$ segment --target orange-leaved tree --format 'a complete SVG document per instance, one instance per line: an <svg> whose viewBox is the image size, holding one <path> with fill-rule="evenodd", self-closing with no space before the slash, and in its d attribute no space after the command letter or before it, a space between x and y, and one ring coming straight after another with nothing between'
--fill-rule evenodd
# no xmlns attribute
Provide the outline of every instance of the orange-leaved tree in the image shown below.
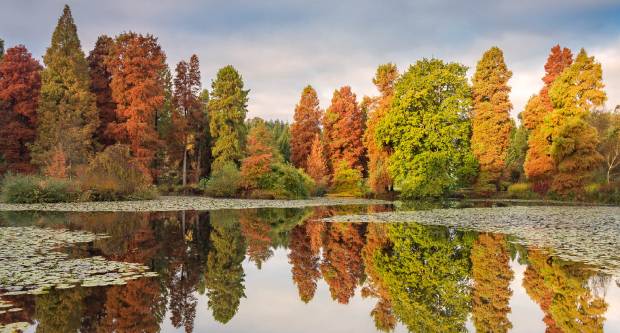
<svg viewBox="0 0 620 333"><path fill-rule="evenodd" d="M540 191L545 192L548 186L555 167L550 152L550 142L541 129L544 118L554 110L549 97L549 89L555 80L572 62L572 52L567 48L562 48L558 45L553 47L545 65L545 76L542 78L544 85L539 94L531 97L527 104L522 114L523 122L524 126L531 132L528 141L528 149L524 166L524 170L528 178L536 183L535 189L540 187Z"/></svg>
<svg viewBox="0 0 620 333"><path fill-rule="evenodd" d="M365 148L362 141L365 127L365 116L358 104L356 100L356 96L348 85L334 91L330 105L323 117L324 138L327 148L328 161L330 169L333 175L334 168L343 161L347 167L356 169L361 172L365 172Z"/></svg>
<svg viewBox="0 0 620 333"><path fill-rule="evenodd" d="M506 66L502 50L497 47L493 47L485 52L482 58L478 63L472 82L473 103L472 130L471 146L474 155L479 163L480 171L474 187L478 192L483 193L496 192L499 188L499 183L505 168L505 163L509 144L510 134L513 127L510 116L512 105L509 99L510 88L507 84L513 73Z"/></svg>
<svg viewBox="0 0 620 333"><path fill-rule="evenodd" d="M9 170L16 172L30 173L35 171L35 167L30 162L30 157L28 145L35 141L37 121L37 109L41 84L40 72L42 68L22 44L9 49L0 62L0 138L0 175Z"/></svg>
<svg viewBox="0 0 620 333"><path fill-rule="evenodd" d="M299 103L295 106L294 121L291 127L291 162L297 167L308 171L308 160L311 152L313 141L316 135L321 133L320 125L322 112L319 106L319 101L316 92L312 86L308 85L303 89Z"/></svg>
<svg viewBox="0 0 620 333"><path fill-rule="evenodd" d="M320 186L326 186L329 180L329 176L325 154L324 149L324 144L321 139L319 134L316 134L312 142L311 150L307 160L307 164L306 171L309 176L314 179L315 183Z"/></svg>
<svg viewBox="0 0 620 333"><path fill-rule="evenodd" d="M112 75L111 87L114 100L117 104L115 121L107 125L107 131L117 142L129 145L133 156L140 164L142 169L147 175L152 176L151 164L161 143L155 127L156 111L161 108L164 102L164 83L160 74L166 69L165 55L155 37L151 35L142 35L131 32L120 34L116 39L112 56L107 59L106 63Z"/></svg>

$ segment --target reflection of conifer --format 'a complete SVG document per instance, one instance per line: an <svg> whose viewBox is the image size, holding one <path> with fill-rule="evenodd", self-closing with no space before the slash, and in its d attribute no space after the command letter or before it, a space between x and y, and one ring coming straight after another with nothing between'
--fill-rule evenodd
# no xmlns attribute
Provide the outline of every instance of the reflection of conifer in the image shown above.
<svg viewBox="0 0 620 333"><path fill-rule="evenodd" d="M509 287L514 274L510 268L507 244L504 236L495 234L480 234L478 238L473 245L471 253L473 285L472 298L472 314L474 324L478 332L506 332L513 327L507 316L511 311L509 303L512 292Z"/></svg>
<svg viewBox="0 0 620 333"><path fill-rule="evenodd" d="M544 322L548 325L546 332L603 332L604 315L607 309L607 305L604 299L594 294L590 288L589 281L596 274L579 264L564 262L549 256L545 252L537 250L530 250L528 256L530 264L526 271L523 285L530 296L538 303L545 314Z"/></svg>
<svg viewBox="0 0 620 333"><path fill-rule="evenodd" d="M320 278L319 263L320 258L317 251L313 251L311 240L308 229L312 222L305 222L304 224L298 225L292 229L290 236L289 243L290 252L288 256L292 274L293 281L297 285L300 298L304 303L308 303L314 296L317 286L317 280Z"/></svg>
<svg viewBox="0 0 620 333"><path fill-rule="evenodd" d="M250 260L255 263L256 267L260 269L263 263L273 255L273 252L271 248L272 240L270 236L271 226L268 222L259 218L255 211L242 211L239 221L241 227L241 231L247 243L247 254Z"/></svg>
<svg viewBox="0 0 620 333"><path fill-rule="evenodd" d="M47 294L39 295L36 299L36 318L38 322L37 332L44 333L67 332L77 332L80 327L80 323L84 307L84 289L80 288L76 288L62 291L54 290Z"/></svg>
<svg viewBox="0 0 620 333"><path fill-rule="evenodd" d="M328 225L324 250L324 257L320 267L323 277L329 286L330 291L332 298L342 304L347 304L349 300L354 294L355 289L363 274L363 264L361 256L361 250L364 244L362 236L361 224L345 223L332 223Z"/></svg>
<svg viewBox="0 0 620 333"><path fill-rule="evenodd" d="M208 305L212 312L214 319L221 323L226 323L232 319L238 310L241 298L245 297L244 288L244 273L242 265L246 249L246 245L240 231L237 212L223 211L215 211L210 213L212 229L210 237L212 247L207 260L206 284L208 299Z"/></svg>

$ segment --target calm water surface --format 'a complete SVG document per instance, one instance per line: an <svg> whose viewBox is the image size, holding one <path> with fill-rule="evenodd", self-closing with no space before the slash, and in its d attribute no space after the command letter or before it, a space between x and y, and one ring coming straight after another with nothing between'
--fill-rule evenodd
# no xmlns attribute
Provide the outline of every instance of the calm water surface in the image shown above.
<svg viewBox="0 0 620 333"><path fill-rule="evenodd" d="M553 256L553 250L514 245L510 235L463 231L437 226L424 226L414 223L385 224L345 223L323 223L316 219L333 215L383 211L391 208L382 206L296 209L261 209L203 212L145 213L5 213L0 216L0 226L33 226L107 233L110 238L61 250L76 257L99 256L112 260L145 264L158 273L159 277L134 280L123 286L67 289L37 296L4 297L24 309L20 312L0 315L0 323L29 322L28 332L370 332L384 331L407 332L489 332L620 332L620 278L597 272L596 267L561 260Z"/></svg>

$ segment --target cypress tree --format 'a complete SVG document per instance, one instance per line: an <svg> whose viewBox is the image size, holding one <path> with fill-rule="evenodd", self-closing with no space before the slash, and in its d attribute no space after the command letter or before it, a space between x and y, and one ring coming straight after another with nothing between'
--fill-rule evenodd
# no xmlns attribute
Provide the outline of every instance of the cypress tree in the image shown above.
<svg viewBox="0 0 620 333"><path fill-rule="evenodd" d="M243 150L246 132L246 128L244 123L247 112L247 106L249 90L244 90L244 85L242 77L233 66L229 65L219 69L216 79L212 83L211 97L208 106L210 118L209 121L209 126L212 139L212 164L211 171L217 170L229 162L239 163L243 156Z"/></svg>
<svg viewBox="0 0 620 333"><path fill-rule="evenodd" d="M0 61L3 57L4 53L4 40L0 38Z"/></svg>
<svg viewBox="0 0 620 333"><path fill-rule="evenodd" d="M317 134L320 134L320 124L322 112L319 106L319 100L316 91L312 86L308 85L303 89L299 103L295 106L294 121L291 127L291 159L293 164L297 167L308 171L307 165L312 146L312 141Z"/></svg>
<svg viewBox="0 0 620 333"><path fill-rule="evenodd" d="M583 189L593 170L599 166L603 159L597 150L598 142L598 135L596 129L586 121L590 111L597 107L601 107L607 98L603 88L601 64L595 61L594 57L588 56L585 50L581 49L573 64L563 72L554 82L549 91L549 95L554 109L545 119L542 129L546 137L551 138L550 152L555 162L557 171L554 175L551 190L561 194L579 194Z"/></svg>
<svg viewBox="0 0 620 333"><path fill-rule="evenodd" d="M89 54L88 58L89 70L91 81L91 92L95 94L99 121L99 125L95 134L96 141L100 145L99 150L103 150L108 146L114 144L115 140L106 133L107 126L115 121L116 117L115 111L116 105L112 97L112 92L110 86L112 76L105 63L106 60L112 53L114 45L114 40L106 35L98 36L94 49Z"/></svg>
<svg viewBox="0 0 620 333"><path fill-rule="evenodd" d="M37 139L31 147L33 162L41 166L45 165L50 161L52 153L58 147L64 151L70 168L76 165L86 163L93 152L93 135L98 125L98 120L95 96L90 91L90 80L87 61L81 47L74 21L69 7L65 6L52 37L51 44L43 58L46 66L41 75L42 85L38 112L38 122Z"/></svg>
<svg viewBox="0 0 620 333"><path fill-rule="evenodd" d="M475 186L477 191L483 193L494 192L499 189L499 182L505 167L506 157L509 145L510 134L513 126L510 116L512 105L509 99L510 88L507 83L513 74L505 65L503 53L498 47L493 47L484 53L482 59L478 62L472 85L473 101L472 134L471 143L472 151L479 163L480 171Z"/></svg>
<svg viewBox="0 0 620 333"><path fill-rule="evenodd" d="M0 61L0 138L0 175L6 171L19 172L34 172L35 168L31 164L27 145L33 142L35 138L37 121L36 112L41 84L40 72L42 68L22 44L7 50L7 54Z"/></svg>

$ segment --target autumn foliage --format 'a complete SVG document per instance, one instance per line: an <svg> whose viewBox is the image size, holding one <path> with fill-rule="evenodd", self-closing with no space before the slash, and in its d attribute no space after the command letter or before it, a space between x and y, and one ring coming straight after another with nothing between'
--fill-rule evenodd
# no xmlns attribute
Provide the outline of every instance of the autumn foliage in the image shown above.
<svg viewBox="0 0 620 333"><path fill-rule="evenodd" d="M371 106L367 116L366 129L364 136L364 145L367 151L368 161L368 181L370 189L377 194L382 194L388 192L392 186L392 178L389 173L388 166L388 162L390 155L389 150L381 144L380 140L377 139L376 126L390 109L393 97L394 90L394 86L399 74L396 66L391 63L378 66L373 82L381 95L374 101L369 101Z"/></svg>
<svg viewBox="0 0 620 333"><path fill-rule="evenodd" d="M510 88L507 83L512 76L512 72L507 67L504 61L503 53L498 47L493 47L486 52L478 63L473 79L473 107L471 149L478 161L480 170L475 186L479 192L496 192L499 188L499 182L505 169L505 164L509 143L510 133L513 127L510 115L512 105L509 99Z"/></svg>
<svg viewBox="0 0 620 333"><path fill-rule="evenodd" d="M116 118L116 104L112 97L112 91L110 87L112 76L106 64L107 57L110 57L114 46L114 40L106 35L98 36L94 49L89 54L88 59L89 70L91 82L91 91L95 94L99 120L99 126L94 134L101 150L107 146L115 143L114 138L109 135L106 130L109 124L114 122Z"/></svg>
<svg viewBox="0 0 620 333"><path fill-rule="evenodd" d="M294 117L294 121L291 127L291 161L297 167L308 171L308 162L312 149L313 141L316 135L320 134L320 124L322 112L319 106L319 102L316 91L310 86L306 86L302 92L301 98L295 109Z"/></svg>
<svg viewBox="0 0 620 333"><path fill-rule="evenodd" d="M309 176L313 178L316 184L320 184L326 186L329 180L329 176L325 154L324 149L324 144L321 139L317 133L313 139L311 149L307 159L307 163L306 170Z"/></svg>
<svg viewBox="0 0 620 333"><path fill-rule="evenodd" d="M327 148L328 163L333 174L335 168L341 161L345 162L348 167L357 169L362 173L365 169L365 149L362 142L365 124L365 116L357 103L356 96L348 85L334 91L331 104L324 114L323 121L324 138Z"/></svg>
<svg viewBox="0 0 620 333"><path fill-rule="evenodd" d="M42 68L39 63L35 60L24 46L20 45L7 50L6 54L0 61L0 138L0 175L8 170L21 173L31 173L37 169L31 163L28 145L34 142L36 134L37 122L37 110L41 83L40 72Z"/></svg>
<svg viewBox="0 0 620 333"><path fill-rule="evenodd" d="M155 156L156 150L160 145L160 140L155 127L155 118L157 110L162 107L164 100L164 88L160 73L165 69L165 56L155 37L128 32L117 37L112 54L106 63L112 75L110 86L112 90L112 96L117 105L115 121L108 124L106 131L116 142L129 145L132 154L140 164L146 175L152 176L151 163Z"/></svg>

